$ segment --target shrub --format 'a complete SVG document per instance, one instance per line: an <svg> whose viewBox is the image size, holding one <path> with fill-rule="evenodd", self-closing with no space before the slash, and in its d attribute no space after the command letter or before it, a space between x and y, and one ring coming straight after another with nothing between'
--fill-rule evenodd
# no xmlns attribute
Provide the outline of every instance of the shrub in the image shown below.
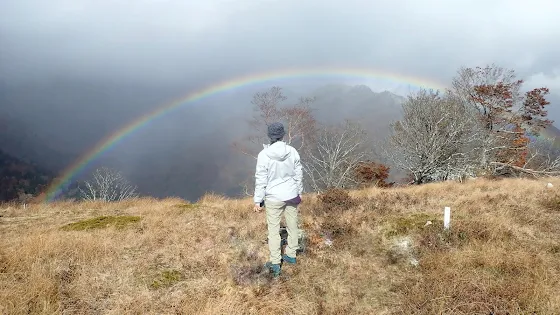
<svg viewBox="0 0 560 315"><path fill-rule="evenodd" d="M358 163L354 170L354 176L357 182L360 187L367 187L371 186L384 187L391 187L395 183L387 183L386 181L389 175L390 168L382 164L368 161Z"/></svg>
<svg viewBox="0 0 560 315"><path fill-rule="evenodd" d="M339 188L329 188L323 193L318 196L320 203L323 207L323 209L327 211L336 210L346 210L354 206L355 206L355 202L346 190Z"/></svg>

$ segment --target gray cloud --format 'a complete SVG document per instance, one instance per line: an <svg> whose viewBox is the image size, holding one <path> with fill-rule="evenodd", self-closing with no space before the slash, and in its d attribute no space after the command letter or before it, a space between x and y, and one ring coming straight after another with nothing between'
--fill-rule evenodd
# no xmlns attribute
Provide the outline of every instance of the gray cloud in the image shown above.
<svg viewBox="0 0 560 315"><path fill-rule="evenodd" d="M550 52L558 51L560 32L557 21L560 4L548 1L417 1L409 0L392 2L356 0L342 1L248 0L243 2L222 0L190 1L105 1L63 0L41 1L3 1L0 5L0 26L2 42L2 76L6 79L38 75L55 75L66 72L81 76L120 77L129 80L154 81L186 79L206 74L210 77L276 67L336 64L391 68L397 72L446 79L461 65L476 65L495 61L507 66L516 67L528 75L560 66L552 59L545 65L539 63Z"/></svg>

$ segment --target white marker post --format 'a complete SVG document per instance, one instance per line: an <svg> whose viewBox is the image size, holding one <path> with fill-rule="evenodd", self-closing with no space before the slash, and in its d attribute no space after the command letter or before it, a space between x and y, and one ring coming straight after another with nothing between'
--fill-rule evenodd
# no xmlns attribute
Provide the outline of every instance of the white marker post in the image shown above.
<svg viewBox="0 0 560 315"><path fill-rule="evenodd" d="M444 229L449 229L450 225L450 219L451 221L450 214L450 207L445 207L444 212Z"/></svg>

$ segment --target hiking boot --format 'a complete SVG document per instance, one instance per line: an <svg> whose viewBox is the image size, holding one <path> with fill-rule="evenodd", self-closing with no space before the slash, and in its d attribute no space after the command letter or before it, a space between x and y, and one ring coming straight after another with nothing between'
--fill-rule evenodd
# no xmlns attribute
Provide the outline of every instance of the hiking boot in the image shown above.
<svg viewBox="0 0 560 315"><path fill-rule="evenodd" d="M285 255L283 255L283 261L288 263L291 264L296 264L296 258L293 258L289 256Z"/></svg>
<svg viewBox="0 0 560 315"><path fill-rule="evenodd" d="M281 272L281 268L280 264L272 264L271 262L267 262L265 265L265 268L268 268L270 273L272 273L273 277L275 277L275 278L279 276Z"/></svg>

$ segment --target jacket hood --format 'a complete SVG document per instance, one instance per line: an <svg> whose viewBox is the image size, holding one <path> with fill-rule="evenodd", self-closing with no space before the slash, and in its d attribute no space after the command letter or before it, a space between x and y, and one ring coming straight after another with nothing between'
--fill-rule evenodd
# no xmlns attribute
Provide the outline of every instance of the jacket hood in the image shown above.
<svg viewBox="0 0 560 315"><path fill-rule="evenodd" d="M286 143L281 141L278 141L273 144L268 146L265 151L266 155L270 158L274 160L283 161L287 159L290 155L290 151Z"/></svg>

